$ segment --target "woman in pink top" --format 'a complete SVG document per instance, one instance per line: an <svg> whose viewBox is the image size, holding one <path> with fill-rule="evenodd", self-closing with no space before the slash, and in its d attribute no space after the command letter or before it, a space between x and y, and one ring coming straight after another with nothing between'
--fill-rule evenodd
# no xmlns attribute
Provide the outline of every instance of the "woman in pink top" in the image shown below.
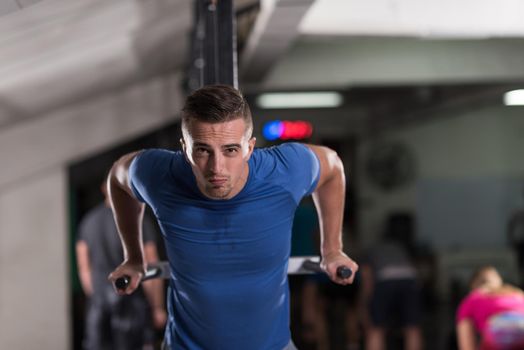
<svg viewBox="0 0 524 350"><path fill-rule="evenodd" d="M456 319L457 339L460 350L472 350L476 349L489 350L524 350L524 292L517 288L503 283L501 276L493 266L485 266L476 271L471 282L471 291L464 299L459 306Z"/></svg>

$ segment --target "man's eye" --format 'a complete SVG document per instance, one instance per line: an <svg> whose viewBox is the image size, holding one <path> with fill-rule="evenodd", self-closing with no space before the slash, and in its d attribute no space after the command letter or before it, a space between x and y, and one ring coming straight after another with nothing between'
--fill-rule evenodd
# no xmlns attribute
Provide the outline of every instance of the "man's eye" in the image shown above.
<svg viewBox="0 0 524 350"><path fill-rule="evenodd" d="M225 152L227 153L225 154L232 155L236 155L234 154L238 153L238 149L236 148L227 148Z"/></svg>
<svg viewBox="0 0 524 350"><path fill-rule="evenodd" d="M195 151L196 154L201 155L207 154L210 152L207 149L203 148L196 148Z"/></svg>

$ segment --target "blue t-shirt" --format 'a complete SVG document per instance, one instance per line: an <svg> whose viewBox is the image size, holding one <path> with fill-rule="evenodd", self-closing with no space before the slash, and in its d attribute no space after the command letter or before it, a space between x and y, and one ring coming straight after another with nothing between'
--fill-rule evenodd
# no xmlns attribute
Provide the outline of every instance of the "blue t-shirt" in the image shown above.
<svg viewBox="0 0 524 350"><path fill-rule="evenodd" d="M287 143L276 147L255 149L249 161L249 176L243 189L230 200L215 200L205 197L198 188L190 166L182 153L163 150L149 150L141 152L132 162L130 170L131 186L138 199L150 205L157 218L163 234L172 273L168 300L169 316L166 331L166 340L171 349L191 349L230 350L241 349L264 350L281 350L290 342L289 319L289 293L287 274L293 216L299 201L315 189L319 176L319 161L309 147L296 143Z"/></svg>

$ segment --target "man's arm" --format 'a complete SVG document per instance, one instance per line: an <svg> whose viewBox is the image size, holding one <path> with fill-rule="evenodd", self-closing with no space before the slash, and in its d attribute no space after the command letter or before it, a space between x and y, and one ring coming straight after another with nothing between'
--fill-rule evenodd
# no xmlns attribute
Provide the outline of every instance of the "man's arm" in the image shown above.
<svg viewBox="0 0 524 350"><path fill-rule="evenodd" d="M343 253L342 236L342 225L344 209L345 193L345 176L342 162L336 153L327 147L311 145L307 145L318 157L320 164L320 177L316 188L313 194L313 198L316 206L320 222L321 236L321 252L322 260L321 265L331 279L335 282L341 284L349 284L353 282L355 274L358 269L358 265ZM352 276L347 279L342 279L337 276L336 271L339 266L348 266L353 272Z"/></svg>
<svg viewBox="0 0 524 350"><path fill-rule="evenodd" d="M130 186L129 169L132 161L139 152L136 152L125 155L115 162L109 173L107 181L107 190L109 199L124 251L124 262L119 266L110 274L109 279L113 282L117 279L126 275L130 277L130 282L125 291L116 291L120 294L131 294L139 285L145 271L146 263L144 256L144 249L142 239L142 224L145 206L135 198Z"/></svg>
<svg viewBox="0 0 524 350"><path fill-rule="evenodd" d="M77 261L78 273L82 288L85 295L89 297L93 294L93 291L91 275L91 268L89 256L89 250L88 246L86 242L82 240L78 240L76 244L76 257Z"/></svg>

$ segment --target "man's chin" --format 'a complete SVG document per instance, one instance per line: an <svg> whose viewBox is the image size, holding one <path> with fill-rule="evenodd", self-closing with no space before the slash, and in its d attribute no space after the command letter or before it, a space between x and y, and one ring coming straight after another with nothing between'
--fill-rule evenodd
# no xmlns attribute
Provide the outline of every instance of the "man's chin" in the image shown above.
<svg viewBox="0 0 524 350"><path fill-rule="evenodd" d="M231 191L227 189L221 188L211 188L213 189L208 189L205 194L206 194L206 196L212 199L227 199Z"/></svg>

